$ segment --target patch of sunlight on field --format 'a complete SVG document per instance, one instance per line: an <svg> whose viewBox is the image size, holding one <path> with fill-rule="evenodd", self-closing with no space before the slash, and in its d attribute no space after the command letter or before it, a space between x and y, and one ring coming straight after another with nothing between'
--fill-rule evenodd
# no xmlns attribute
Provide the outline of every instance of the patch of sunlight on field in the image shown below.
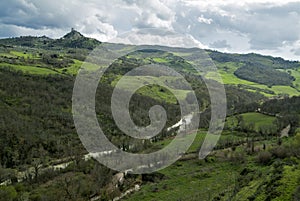
<svg viewBox="0 0 300 201"><path fill-rule="evenodd" d="M33 55L33 54L26 52L11 51L10 54L14 55L18 57L24 57L26 59L30 58L33 59L38 57Z"/></svg>
<svg viewBox="0 0 300 201"><path fill-rule="evenodd" d="M0 53L1 58L2 57L13 58L17 58L17 56L9 53Z"/></svg>
<svg viewBox="0 0 300 201"><path fill-rule="evenodd" d="M253 123L256 131L260 131L258 130L262 127L275 125L274 124L275 119L276 121L276 117L270 116L264 114L253 112L249 112L251 113L245 113L241 114L242 117L246 124L248 124ZM232 126L236 127L237 125L237 118L234 116L230 117L227 117L226 124L227 127L232 127Z"/></svg>
<svg viewBox="0 0 300 201"><path fill-rule="evenodd" d="M271 90L273 90L276 94L280 95L278 94L287 94L291 96L299 96L300 94L300 92L299 92L295 89L289 86L273 86Z"/></svg>
<svg viewBox="0 0 300 201"><path fill-rule="evenodd" d="M164 76L159 77L145 76L119 76L111 83L114 88L121 78L122 78L125 84L118 86L122 89L134 88L138 87L141 82L144 85L149 85L149 87L144 87L140 88L137 92L143 95L149 96L159 100L165 100L168 102L173 103L177 103L176 99L173 94L169 91L161 90L161 87L156 87L151 84L153 84L161 86L168 86L165 84L166 80L170 81L174 80L174 81L178 79L178 77ZM190 90L173 89L174 93L182 100L186 98L186 97Z"/></svg>
<svg viewBox="0 0 300 201"><path fill-rule="evenodd" d="M8 67L13 69L22 71L22 72L30 74L43 75L55 74L59 74L59 73L53 70L47 68L43 68L31 66L19 65L15 65L4 63L0 63L0 67Z"/></svg>
<svg viewBox="0 0 300 201"><path fill-rule="evenodd" d="M91 71L95 71L102 67L99 67L98 65L91 63L85 62L85 63L81 61L74 59L74 64L73 64L69 67L63 68L58 70L62 73L70 74L73 75L77 75L77 74L79 70L82 66L84 63L84 68Z"/></svg>
<svg viewBox="0 0 300 201"><path fill-rule="evenodd" d="M240 84L267 90L273 91L276 94L270 94L262 92L259 93L263 94L267 97L273 97L271 96L286 94L290 96L299 96L300 92L296 89L292 87L288 86L274 86L270 88L268 86L245 80L239 78L234 75L234 71L239 68L241 64L236 63L232 62L220 63L216 62L216 65L218 69L218 73L221 75L222 81L217 77L214 72L210 72L205 75L206 78L215 80L220 82L223 81L224 84L236 85ZM298 87L299 90L300 88L300 74L299 69L297 70L290 70L292 74L296 79L293 83L294 83L294 86ZM255 89L247 89L248 91L255 92Z"/></svg>

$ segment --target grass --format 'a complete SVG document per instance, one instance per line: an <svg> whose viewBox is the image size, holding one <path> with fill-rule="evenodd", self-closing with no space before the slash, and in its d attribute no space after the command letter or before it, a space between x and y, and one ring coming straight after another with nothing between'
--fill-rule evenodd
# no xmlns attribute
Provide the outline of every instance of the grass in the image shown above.
<svg viewBox="0 0 300 201"><path fill-rule="evenodd" d="M254 123L254 127L256 131L259 131L260 128L264 126L271 126L275 125L273 123L276 119L276 117L270 116L264 114L253 112L249 113L245 113L240 115L242 116L246 124ZM232 127L232 123L235 125L233 126L237 126L237 120L235 116L233 117L228 117L226 121L226 126L228 127Z"/></svg>
<svg viewBox="0 0 300 201"><path fill-rule="evenodd" d="M159 85L156 85L152 86L147 86L143 87L136 91L138 93L142 95L148 96L157 100L161 101L165 101L169 103L176 104L177 100L173 95L171 92L164 90L162 92L162 87L158 86Z"/></svg>
<svg viewBox="0 0 300 201"><path fill-rule="evenodd" d="M268 97L270 97L276 95L286 94L290 96L299 96L300 92L296 89L292 87L288 86L274 86L270 88L268 86L245 80L239 78L234 75L234 71L243 65L241 63L229 62L222 63L216 62L215 62L218 69L218 73L219 73L222 79L223 80L220 80L216 79L215 72L211 72L205 75L206 78L216 80L225 84L236 85L241 84L250 86L255 87L261 89L265 89L273 91L275 93L274 95L262 92L259 92L262 94ZM299 89L300 89L300 75L299 68L296 72L296 70L291 70L292 74L296 79L293 84ZM253 90L249 89L247 90L250 91L254 92Z"/></svg>
<svg viewBox="0 0 300 201"><path fill-rule="evenodd" d="M0 67L7 67L11 68L15 70L20 70L25 73L29 74L40 75L59 74L65 74L76 75L77 73L77 72L81 66L81 64L80 63L76 63L71 66L71 67L59 69L53 70L48 68L42 67L31 66L25 65L17 65L5 63L0 63Z"/></svg>
<svg viewBox="0 0 300 201"><path fill-rule="evenodd" d="M224 130L220 136L216 136L216 139L214 140L218 140L217 145L220 145L225 143L226 142L231 141L235 141L246 140L246 136L244 134L235 132L235 131L232 133L229 131ZM207 136L207 131L203 130L199 130L197 133L193 142L187 151L187 153L197 153L204 141ZM161 149L168 145L173 139L173 137L170 137L163 140L153 143L151 148L145 152L153 152ZM191 135L190 135L191 137L193 136Z"/></svg>
<svg viewBox="0 0 300 201"><path fill-rule="evenodd" d="M72 74L70 75L75 75L79 72L78 71L82 65L83 63L82 61L76 60L74 58L73 62L74 60L74 64L73 64L69 67L63 68L59 70L61 73Z"/></svg>
<svg viewBox="0 0 300 201"><path fill-rule="evenodd" d="M300 171L299 164L297 168L292 166L284 166L284 168L283 177L280 179L279 184L280 185L276 190L279 194L280 196L273 200L275 201L288 200L292 200L292 197L295 190L299 185Z"/></svg>
<svg viewBox="0 0 300 201"><path fill-rule="evenodd" d="M246 186L248 187L243 188L238 192L233 200L233 201L248 200L248 196L249 197L255 193L259 187L264 181L264 179L255 179L255 180L248 182L250 183Z"/></svg>
<svg viewBox="0 0 300 201"><path fill-rule="evenodd" d="M291 69L281 70L281 71L291 74L295 79L295 81L293 81L293 84L296 89L300 90L300 68L296 69Z"/></svg>
<svg viewBox="0 0 300 201"><path fill-rule="evenodd" d="M59 72L66 74L75 75L77 75L78 72L81 67L86 68L84 69L94 71L100 69L98 68L102 68L98 66L98 65L86 62L84 62L74 59L74 63L69 67L64 68L60 69L59 68Z"/></svg>
<svg viewBox="0 0 300 201"><path fill-rule="evenodd" d="M0 53L1 58L2 57L13 58L17 58L17 56L10 53Z"/></svg>
<svg viewBox="0 0 300 201"><path fill-rule="evenodd" d="M25 59L29 59L30 58L31 59L35 59L40 57L38 57L33 55L33 54L26 52L12 51L9 53L11 54L18 57L24 57Z"/></svg>
<svg viewBox="0 0 300 201"><path fill-rule="evenodd" d="M131 89L135 88L140 85L141 82L144 86L145 85L149 84L149 86L145 86L136 91L138 92L137 93L154 98L155 99L162 101L162 100L173 104L177 102L177 100L175 96L171 93L171 89L172 89L173 93L177 95L180 101L181 100L185 99L190 90L173 89L170 87L164 89L163 88L158 86L166 86L165 82L166 80L170 81L174 81L179 78L175 77L167 76L156 77L150 76L119 76L112 82L112 86L114 86L115 87L122 77L122 84L118 85L121 89Z"/></svg>
<svg viewBox="0 0 300 201"><path fill-rule="evenodd" d="M209 156L207 161L197 159L193 159L178 161L172 165L160 171L165 177L163 180L157 180L153 183L151 182L143 183L140 191L134 193L126 197L124 200L133 201L144 200L148 201L165 200L177 200L186 201L210 200L218 198L214 200L232 200L236 201L241 200L248 200L249 197L254 197L254 200L265 200L268 188L264 186L265 181L270 179L274 176L272 172L272 166L263 166L255 163L256 155L244 155L246 163L234 162L230 162L217 156ZM289 165L285 165L283 175L278 182L279 186L275 186L279 196L275 200L292 200L292 196L296 188L299 184L300 166ZM203 141L203 136L206 131L199 131L195 141ZM241 175L242 170L246 167L251 170L249 175ZM237 152L241 153L245 151L244 148L238 149L229 155ZM243 178L243 185L236 185ZM276 141L269 140L268 142L277 145ZM226 137L227 133L221 135ZM224 152L222 149L218 152ZM272 146L268 144L268 148ZM259 189L263 186L263 189Z"/></svg>
<svg viewBox="0 0 300 201"><path fill-rule="evenodd" d="M272 116L265 115L260 113L256 113L252 112L254 113L248 113L242 114L243 117L246 122L253 122L255 124L255 128L257 129L262 126L266 126L274 124L273 123L275 119L276 121L276 118Z"/></svg>
<svg viewBox="0 0 300 201"><path fill-rule="evenodd" d="M153 62L154 61L158 63L166 63L169 61L163 58L160 58L156 57L158 58L153 58Z"/></svg>
<svg viewBox="0 0 300 201"><path fill-rule="evenodd" d="M144 200L148 201L161 200L209 200L226 190L232 191L234 187L234 180L239 168L227 162L209 163L201 164L205 162L196 159L195 160L179 161L167 168L160 171L159 172L165 175L166 178L156 183L148 183L142 186L141 190L139 192L135 193L125 200L136 201Z"/></svg>
<svg viewBox="0 0 300 201"><path fill-rule="evenodd" d="M256 170L261 169L264 175L264 178L256 178L247 185L240 190L233 200L235 201L242 200L246 200L250 196L254 198L253 200L258 201L269 200L271 191L276 191L276 197L271 199L276 201L289 200L297 200L292 198L295 191L299 185L300 173L300 169L299 164L295 166L296 165L284 165L283 172L272 188L268 188L264 182L271 180L275 175L270 172L274 169L270 167L267 171L268 166L263 167L256 165L255 168ZM296 162L299 162L298 158Z"/></svg>
<svg viewBox="0 0 300 201"><path fill-rule="evenodd" d="M270 89L273 90L276 94L280 95L281 94L286 94L290 96L299 96L300 94L300 92L293 88L288 86L274 86Z"/></svg>
<svg viewBox="0 0 300 201"><path fill-rule="evenodd" d="M15 65L4 63L0 63L0 67L7 67L11 68L15 70L19 70L23 72L28 74L41 75L60 74L59 73L53 70L47 68L43 68L31 66L21 65Z"/></svg>

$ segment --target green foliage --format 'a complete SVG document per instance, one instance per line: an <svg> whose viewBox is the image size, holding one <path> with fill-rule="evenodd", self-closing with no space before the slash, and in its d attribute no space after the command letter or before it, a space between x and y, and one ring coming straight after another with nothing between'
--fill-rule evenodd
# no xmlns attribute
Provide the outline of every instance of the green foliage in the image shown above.
<svg viewBox="0 0 300 201"><path fill-rule="evenodd" d="M258 155L257 160L258 163L265 165L269 163L270 163L270 162L272 158L272 154L270 152L266 151L262 152L261 151Z"/></svg>
<svg viewBox="0 0 300 201"><path fill-rule="evenodd" d="M1 119L0 127L1 131L0 146L0 154L1 164L6 167L15 167L26 164L30 164L33 158L39 157L40 149L45 150L47 156L51 158L57 158L67 156L78 146L83 153L83 148L76 134L71 111L71 101L74 79L70 77L57 76L37 76L25 75L21 72L17 72L6 69L1 69L0 83L0 109ZM129 145L135 142L127 136L123 141L118 140L124 135L116 126L113 122L110 106L110 99L113 89L110 85L100 83L96 95L96 110L99 118L99 122L102 128L109 138L113 140L117 146ZM139 125L148 125L149 121L148 110L154 105L161 105L166 108L168 119L166 127L176 123L180 114L178 106L164 102L163 103L151 98L135 94L132 98L130 104L130 110L133 120Z"/></svg>
<svg viewBox="0 0 300 201"><path fill-rule="evenodd" d="M264 131L265 135L266 133L271 134L273 130L273 129L277 130L276 125L275 126L274 122L276 119L276 117L263 114L255 112L251 112L247 113L244 113L240 115L236 115L231 117L228 117L226 121L226 128L241 129L245 127L246 131L248 126L250 130L250 128L253 127L251 131L260 132ZM242 119L240 120L237 118L241 117ZM253 126L250 125L252 124Z"/></svg>
<svg viewBox="0 0 300 201"><path fill-rule="evenodd" d="M73 30L61 39L52 39L45 37L23 37L0 40L0 165L0 182L12 180L12 186L0 186L0 200L89 200L100 195L102 200L109 200L137 184L142 184L142 190L126 198L130 200L272 200L299 199L299 173L300 139L298 135L285 144L285 138L280 141L284 145L278 146L276 140L265 140L261 134L275 134L278 128L291 124L294 131L299 125L299 97L268 100L262 95L271 96L282 94L299 95L297 83L298 77L299 62L286 61L282 59L252 54L242 55L221 53L208 51L224 80L226 90L228 115L226 126L221 136L211 136L208 140L220 138L211 155L204 160L198 161L197 154L206 136L206 130L198 131L194 142L182 159L171 166L155 174L139 176L127 175L122 185L112 183L114 172L92 160L86 161L80 159L85 152L76 134L71 111L71 99L75 76L89 53L95 47L99 45L113 48L118 51L130 50L130 46L115 44L103 44L96 40L85 37L77 31ZM208 91L199 73L194 70L191 65L198 57L192 53L197 49L188 49L181 53L176 53L176 49L170 47L170 52L157 50L153 49L137 51L116 60L110 67L99 84L96 95L96 112L99 123L110 141L122 150L137 153L147 153L159 150L171 142L175 133L165 129L180 120L180 109L174 96L167 88L174 88L180 99L189 101L192 95L176 76L161 76L162 72L147 71L135 77L146 84L152 81L157 83L139 89L132 97L130 104L130 114L134 122L141 127L149 125L149 108L155 105L162 105L167 112L168 120L162 132L153 139L143 141L131 138L123 134L114 123L110 107L110 98L116 84L125 73L141 65L152 64L165 65L181 73L191 85L199 102L201 113L200 124L201 128L208 128L211 115L210 101ZM40 168L60 161L72 160L69 166L62 171L46 170L40 171ZM253 70L254 75L247 70L248 77L255 78L252 82L235 77L234 72L242 69L244 64ZM29 168L35 171L26 180L17 184L17 170ZM213 72L205 75L214 90L219 90ZM137 86L137 82L127 76L126 85ZM100 68L96 64L88 63L88 69L93 70ZM253 151L247 155L245 144L251 144ZM253 113L259 106L264 114ZM270 78L258 77L263 73L267 73ZM189 56L190 61L184 60L181 55ZM123 93L127 93L121 85L118 89ZM263 144L266 151L260 153ZM157 86L163 83L168 87ZM267 87L278 84L282 86Z"/></svg>
<svg viewBox="0 0 300 201"><path fill-rule="evenodd" d="M17 65L7 64L1 64L0 62L0 68L9 68L13 69L17 71L21 71L26 74L41 75L52 75L57 74L59 73L51 69L45 68L36 67L32 66Z"/></svg>
<svg viewBox="0 0 300 201"><path fill-rule="evenodd" d="M7 45L13 45L26 47L35 48L51 49L68 48L74 48L87 49L91 50L101 44L98 40L90 38L85 37L81 34L73 29L72 29L70 33L67 34L62 38L54 40L44 36L40 37L26 36L22 36L18 38L1 39L0 44Z"/></svg>
<svg viewBox="0 0 300 201"><path fill-rule="evenodd" d="M233 73L239 78L243 79L257 83L266 85L270 87L277 85L292 86L292 82L296 79L287 73L276 70L271 67L268 66L258 65L247 64L242 67L238 69Z"/></svg>
<svg viewBox="0 0 300 201"><path fill-rule="evenodd" d="M291 61L285 60L279 57L265 56L253 53L247 54L231 54L221 53L216 51L212 51L208 50L209 54L212 59L219 62L228 62L247 63L251 63L255 65L260 64L265 66L269 66L275 69L289 69L298 68L299 66L299 62L295 61Z"/></svg>
<svg viewBox="0 0 300 201"><path fill-rule="evenodd" d="M229 189L233 189L234 185L234 176L237 171L237 167L233 166L228 163L205 163L204 161L205 166L199 165L197 158L196 160L178 161L173 165L159 172L165 175L165 179L162 180L156 183L149 183L142 185L142 189L132 195L128 196L125 200L185 200L211 200L226 190L223 188ZM226 194L225 198L229 198Z"/></svg>
<svg viewBox="0 0 300 201"><path fill-rule="evenodd" d="M3 201L12 201L17 197L17 193L14 187L12 186L0 186L0 200Z"/></svg>
<svg viewBox="0 0 300 201"><path fill-rule="evenodd" d="M92 50L101 44L98 40L90 38L85 37L80 33L72 29L72 31L64 36L63 38L59 39L56 40L49 44L49 47L53 47L72 48L87 49Z"/></svg>

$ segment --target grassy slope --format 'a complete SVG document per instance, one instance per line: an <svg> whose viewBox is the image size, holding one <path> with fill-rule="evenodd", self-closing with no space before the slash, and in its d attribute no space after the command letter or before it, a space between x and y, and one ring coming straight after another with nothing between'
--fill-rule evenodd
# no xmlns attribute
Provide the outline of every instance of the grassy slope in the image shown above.
<svg viewBox="0 0 300 201"><path fill-rule="evenodd" d="M162 86L166 86L165 81L168 80L168 81L172 80L176 81L175 80L179 78L167 76L156 77L148 76L123 76L122 78L126 84L127 85L119 85L120 88L134 88L140 84L138 83L145 83L150 84L154 83L154 84ZM137 92L143 95L150 96L156 99L160 100L164 100L170 103L176 103L177 101L175 97L170 91L160 91L161 87L149 86L148 87L144 87L140 88ZM182 90L174 89L173 91L179 98L180 99L185 99L187 94L190 91L186 90ZM121 77L118 77L118 79L115 79L112 83L113 86L115 86Z"/></svg>
<svg viewBox="0 0 300 201"><path fill-rule="evenodd" d="M299 92L295 89L289 86L274 86L271 88L265 85L256 83L241 79L237 77L233 74L235 70L239 68L242 64L235 63L233 62L229 62L223 63L215 62L218 69L219 73L221 76L224 84L228 84L235 85L241 84L248 85L253 87L257 87L257 88L270 90L275 92L276 95L283 94L287 94L291 96L298 95L300 95L300 92ZM292 74L296 79L294 82L294 84L300 83L300 75L299 71L294 71L293 70L294 74ZM272 95L264 93L263 94L267 96L272 96ZM210 77L212 76L208 75L206 76ZM293 75L295 74L296 76Z"/></svg>
<svg viewBox="0 0 300 201"><path fill-rule="evenodd" d="M75 64L71 64L69 67L53 70L53 69L35 66L23 65L8 64L4 63L0 63L1 68L2 67L9 67L14 69L23 71L25 73L37 75L61 74L63 74L76 75L83 64L83 62L75 59L73 59L74 63ZM8 53L0 53L0 56L4 56L10 58L14 58L23 57L26 59L37 59L41 58L37 56L30 53L21 52L19 51L11 51ZM99 66L89 63L85 63L85 68L92 70L96 70L100 67Z"/></svg>
<svg viewBox="0 0 300 201"><path fill-rule="evenodd" d="M260 89L272 90L276 94L272 95L264 92L259 92L268 97L283 94L287 94L291 96L300 95L300 92L297 90L300 90L300 69L294 70L284 70L287 71L291 71L291 74L297 79L293 83L295 88L288 86L273 86L272 88L268 88L268 86L261 84L259 84L238 78L233 74L235 70L241 67L242 63L231 62L227 62L221 63L216 61L215 63L218 69L218 73L222 76L222 82L225 84L236 85L240 84L249 86L254 87ZM38 67L33 67L31 68L25 65L24 67L12 65L14 66L8 66L20 70L25 71L29 73L36 74L55 74L55 72L50 70L39 70ZM9 53L1 53L0 56L4 56L13 58L18 57L23 57L26 59L30 58L31 59L38 59L38 56L36 54L35 56L29 52L26 53L18 51L12 51ZM59 73L63 73L67 74L76 75L78 70L81 66L83 62L78 60L74 59L74 64L67 68L59 69L58 70ZM163 58L154 58L152 59L157 62L164 63L168 61ZM211 79L216 79L213 73L210 73L204 76ZM181 92L179 90L178 92L182 98L185 98L186 93L183 89ZM142 94L152 93L150 91L145 91L145 88ZM255 92L255 89L246 89L249 91ZM174 54L179 56L184 53L178 54L180 53ZM148 78L142 78L140 79L145 79L146 82ZM94 69L94 68L91 64L91 68ZM159 95L158 93L158 97L163 98ZM174 103L174 100L170 101Z"/></svg>
<svg viewBox="0 0 300 201"><path fill-rule="evenodd" d="M12 68L16 70L20 70L25 73L37 75L46 75L55 74L59 74L58 72L47 68L35 67L36 66L19 65L15 65L3 63L0 63L0 67L7 67Z"/></svg>
<svg viewBox="0 0 300 201"><path fill-rule="evenodd" d="M299 90L300 90L300 68L299 68L295 70L286 70L286 72L289 72L290 71L292 76L296 79L293 83L294 86Z"/></svg>
<svg viewBox="0 0 300 201"><path fill-rule="evenodd" d="M157 183L151 183L144 185L140 191L134 194L125 200L135 201L146 200L200 200L209 200L226 190L230 190L234 188L234 180L239 168L227 162L213 163L208 163L202 166L202 161L196 160L180 161L161 171L167 178Z"/></svg>
<svg viewBox="0 0 300 201"><path fill-rule="evenodd" d="M260 127L265 126L272 126L274 121L276 120L276 118L272 116L269 116L264 114L252 112L251 113L247 113L241 114L246 124L253 123L254 123L255 129L257 131L258 131ZM233 122L236 127L237 121L238 120L234 117L228 117L226 122L227 126L231 127Z"/></svg>
<svg viewBox="0 0 300 201"><path fill-rule="evenodd" d="M222 155L218 154L215 156L208 157L207 161L196 159L191 159L182 161L178 161L174 164L159 172L165 175L165 179L151 183L147 183L143 184L141 190L128 196L124 199L132 201L139 200L153 201L160 200L187 200L191 201L196 200L211 200L216 197L220 200L234 200L232 201L249 200L262 201L266 199L272 192L276 192L277 196L274 200L280 201L283 200L291 200L296 189L299 185L300 171L299 159L294 158L290 160L295 162L286 162L280 178L276 182L273 186L272 179L278 176L274 172L274 165L261 165L256 162L257 154L249 155L245 154L244 157L247 162L243 163L237 162L232 162L222 159ZM254 143L256 147L262 147L263 142L267 145L267 149L278 147L276 138L271 140L258 142ZM220 153L227 153L229 157L235 153L245 153L244 147L237 147L235 152L228 150L219 150ZM284 144L288 144L294 140L292 139L284 139ZM250 171L244 175L240 174L246 168ZM239 180L244 181L236 186ZM201 136L195 138L201 141ZM204 134L203 130L197 135ZM272 183L272 188L268 187ZM274 158L274 161L279 160Z"/></svg>
<svg viewBox="0 0 300 201"><path fill-rule="evenodd" d="M70 66L65 68L59 69L59 72L71 75L77 75L78 72L81 67L86 68L84 69L89 70L93 71L97 70L102 67L95 64L90 63L86 62L85 63L81 61L74 59L73 58L74 64L70 65ZM84 67L83 65L84 63Z"/></svg>
<svg viewBox="0 0 300 201"><path fill-rule="evenodd" d="M203 130L199 130L192 144L188 150L187 153L193 153L197 152L199 147L202 145L204 140L207 135L207 131ZM229 140L233 140L236 141L241 140L245 140L246 138L245 136L241 134L234 131L233 133L232 133L228 131L223 131L221 135L218 140L218 144L221 144ZM152 148L147 152L153 152L161 149L168 145L173 139L173 137L172 137L153 143Z"/></svg>

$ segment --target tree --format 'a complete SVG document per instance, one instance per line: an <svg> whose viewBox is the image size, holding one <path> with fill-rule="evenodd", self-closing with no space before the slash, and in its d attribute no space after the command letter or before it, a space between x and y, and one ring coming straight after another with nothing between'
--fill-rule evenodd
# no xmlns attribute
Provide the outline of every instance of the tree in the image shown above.
<svg viewBox="0 0 300 201"><path fill-rule="evenodd" d="M17 195L17 193L14 187L12 186L0 186L0 201L14 201L12 200L16 199Z"/></svg>

